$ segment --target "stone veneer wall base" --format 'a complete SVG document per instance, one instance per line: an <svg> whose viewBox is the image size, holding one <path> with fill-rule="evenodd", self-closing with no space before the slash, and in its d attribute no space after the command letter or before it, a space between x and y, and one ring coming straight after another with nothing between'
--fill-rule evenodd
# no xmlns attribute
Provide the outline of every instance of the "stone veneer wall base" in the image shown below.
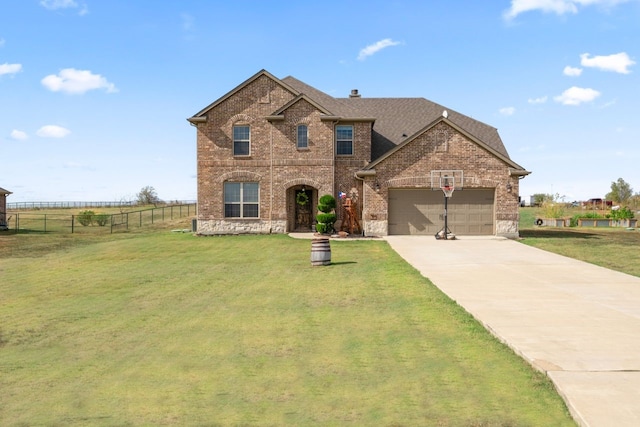
<svg viewBox="0 0 640 427"><path fill-rule="evenodd" d="M286 220L267 221L263 220L241 220L237 221L223 220L198 220L197 235L226 235L249 234L282 234L286 233L286 228L287 224Z"/></svg>

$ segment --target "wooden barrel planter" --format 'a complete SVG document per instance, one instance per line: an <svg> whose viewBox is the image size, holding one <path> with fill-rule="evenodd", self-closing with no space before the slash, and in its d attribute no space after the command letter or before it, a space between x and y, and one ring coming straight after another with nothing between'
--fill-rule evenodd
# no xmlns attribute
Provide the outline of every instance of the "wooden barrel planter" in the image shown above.
<svg viewBox="0 0 640 427"><path fill-rule="evenodd" d="M331 264L331 254L330 241L328 237L321 237L319 238L315 238L312 240L311 255L311 266L322 266Z"/></svg>

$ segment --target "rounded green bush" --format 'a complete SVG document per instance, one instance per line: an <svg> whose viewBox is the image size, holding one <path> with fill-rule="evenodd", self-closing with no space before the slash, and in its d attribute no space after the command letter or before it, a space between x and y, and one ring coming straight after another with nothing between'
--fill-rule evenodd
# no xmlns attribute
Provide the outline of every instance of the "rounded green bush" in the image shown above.
<svg viewBox="0 0 640 427"><path fill-rule="evenodd" d="M93 218L96 223L100 226L105 226L109 221L111 217L110 215L106 214L102 213L104 214L96 214Z"/></svg>
<svg viewBox="0 0 640 427"><path fill-rule="evenodd" d="M92 224L94 218L95 212L90 210L86 210L81 212L77 215L77 219L80 224L84 226L88 226Z"/></svg>
<svg viewBox="0 0 640 427"><path fill-rule="evenodd" d="M327 225L323 223L317 223L316 226L316 230L317 232L322 234L326 232L327 230Z"/></svg>
<svg viewBox="0 0 640 427"><path fill-rule="evenodd" d="M336 201L334 197L331 195L328 194L321 196L318 202L318 209L323 212L327 213L336 208Z"/></svg>
<svg viewBox="0 0 640 427"><path fill-rule="evenodd" d="M332 213L324 213L316 215L316 218L318 222L323 224L330 225L334 224L336 222L337 218L336 214Z"/></svg>

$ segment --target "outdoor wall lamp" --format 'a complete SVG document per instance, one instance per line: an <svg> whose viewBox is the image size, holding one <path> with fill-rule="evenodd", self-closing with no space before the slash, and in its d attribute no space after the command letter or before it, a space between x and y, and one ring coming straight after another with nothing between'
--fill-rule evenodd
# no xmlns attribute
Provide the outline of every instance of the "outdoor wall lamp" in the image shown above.
<svg viewBox="0 0 640 427"><path fill-rule="evenodd" d="M378 182L376 180L375 185L375 189L376 193L379 193L380 191L380 186Z"/></svg>
<svg viewBox="0 0 640 427"><path fill-rule="evenodd" d="M512 191L512 187L511 183L507 183L506 185L506 189L508 193L511 193Z"/></svg>

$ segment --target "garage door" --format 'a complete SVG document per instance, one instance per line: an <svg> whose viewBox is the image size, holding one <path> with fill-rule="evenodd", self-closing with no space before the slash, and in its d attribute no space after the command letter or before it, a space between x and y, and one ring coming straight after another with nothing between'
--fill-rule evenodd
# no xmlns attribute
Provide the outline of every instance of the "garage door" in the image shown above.
<svg viewBox="0 0 640 427"><path fill-rule="evenodd" d="M389 189L389 234L404 235L434 235L444 227L444 196L442 191L434 191L430 189ZM451 232L458 235L494 235L494 189L465 189L454 192L448 203L448 225Z"/></svg>

